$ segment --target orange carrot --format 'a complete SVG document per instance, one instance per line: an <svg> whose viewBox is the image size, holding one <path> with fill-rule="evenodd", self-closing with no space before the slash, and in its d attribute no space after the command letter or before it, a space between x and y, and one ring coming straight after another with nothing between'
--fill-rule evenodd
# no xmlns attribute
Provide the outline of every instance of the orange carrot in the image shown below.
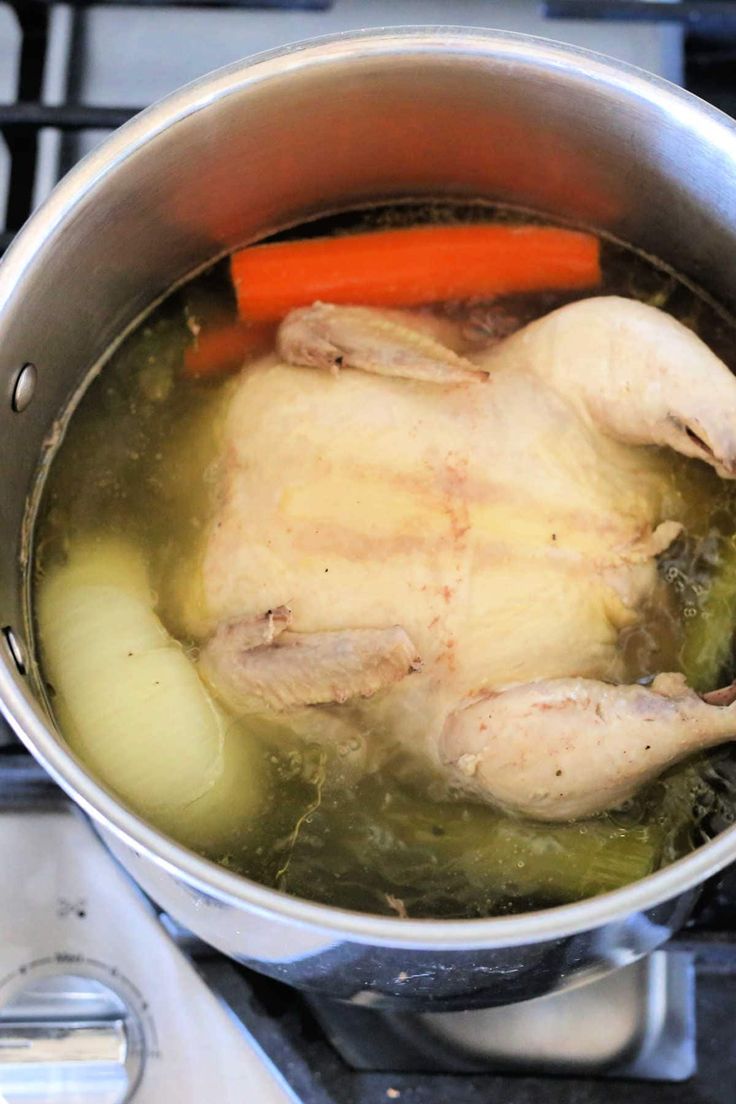
<svg viewBox="0 0 736 1104"><path fill-rule="evenodd" d="M204 326L184 352L183 374L186 379L210 379L237 371L248 357L265 351L273 340L274 328L271 324L248 324L236 319L213 326Z"/></svg>
<svg viewBox="0 0 736 1104"><path fill-rule="evenodd" d="M592 234L552 227L493 224L429 226L355 234L343 237L305 239L248 247L232 255L231 270L241 317L252 322L278 321L292 309L318 301L396 307L465 298L552 289L576 289L594 286L600 279L599 242Z"/></svg>

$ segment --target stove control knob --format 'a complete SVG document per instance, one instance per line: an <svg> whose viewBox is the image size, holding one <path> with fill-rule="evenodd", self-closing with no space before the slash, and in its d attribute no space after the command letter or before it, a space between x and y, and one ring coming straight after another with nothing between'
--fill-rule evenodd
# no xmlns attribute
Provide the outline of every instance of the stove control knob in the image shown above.
<svg viewBox="0 0 736 1104"><path fill-rule="evenodd" d="M144 1058L144 1041L140 1019L116 991L93 978L75 975L53 975L34 979L0 1009L0 1100L13 1104L17 1101L74 1102L78 1104L121 1104L132 1099L141 1076Z"/></svg>

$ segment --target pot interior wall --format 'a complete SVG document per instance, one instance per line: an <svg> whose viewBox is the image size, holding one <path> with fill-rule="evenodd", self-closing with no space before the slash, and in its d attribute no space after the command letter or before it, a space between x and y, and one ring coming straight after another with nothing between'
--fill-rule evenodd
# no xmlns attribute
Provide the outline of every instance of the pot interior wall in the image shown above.
<svg viewBox="0 0 736 1104"><path fill-rule="evenodd" d="M663 259L730 307L736 307L736 139L720 121L641 75L610 69L588 56L552 49L540 42L497 36L483 50L482 37L447 34L444 41L420 35L335 42L223 73L133 123L77 171L53 205L64 217L53 225L48 213L31 225L0 274L0 371L6 400L0 409L0 462L4 476L0 523L5 537L0 554L0 621L22 635L23 612L18 569L24 504L36 474L42 447L73 389L132 320L176 281L232 247L314 214L379 199L443 194L511 203L610 232ZM11 380L25 361L38 366L35 400L22 415L10 410Z"/></svg>

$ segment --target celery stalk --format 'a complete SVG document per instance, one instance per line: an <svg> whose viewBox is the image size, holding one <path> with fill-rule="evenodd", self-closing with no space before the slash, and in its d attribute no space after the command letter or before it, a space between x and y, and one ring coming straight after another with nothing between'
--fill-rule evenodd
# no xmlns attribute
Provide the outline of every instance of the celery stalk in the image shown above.
<svg viewBox="0 0 736 1104"><path fill-rule="evenodd" d="M699 614L686 620L681 655L681 667L689 685L699 691L706 691L714 688L729 659L731 653L736 622L736 545L733 538L725 543L720 556L721 561L700 604Z"/></svg>

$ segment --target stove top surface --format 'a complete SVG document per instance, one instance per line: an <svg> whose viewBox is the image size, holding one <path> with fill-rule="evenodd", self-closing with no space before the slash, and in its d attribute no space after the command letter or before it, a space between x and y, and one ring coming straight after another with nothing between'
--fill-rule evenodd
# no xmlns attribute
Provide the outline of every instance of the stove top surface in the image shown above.
<svg viewBox="0 0 736 1104"><path fill-rule="evenodd" d="M736 1057L730 1038L736 1010L736 931L722 929L732 922L734 873L707 887L696 921L664 951L596 983L523 1005L464 1013L397 1015L312 999L236 965L192 938L155 909L111 858L88 821L59 792L26 754L7 749L0 757L0 901L0 1099L15 1102L83 1101L89 1104L147 1103L256 1100L261 1104L341 1104L396 1100L417 1104L498 1102L524 1104L540 1096L549 1104L609 1104L699 1101L732 1104Z"/></svg>
<svg viewBox="0 0 736 1104"><path fill-rule="evenodd" d="M90 825L24 752L0 752L0 979L0 1098L11 1104L46 1104L55 1100L89 1104L147 1104L256 1101L260 1104L364 1104L394 1100L404 1104L502 1104L529 1104L540 1097L547 1104L732 1104L736 1073L732 1028L736 1013L736 930L733 926L734 872L707 886L695 922L664 950L601 981L524 1005L462 1013L400 1015L315 1000L234 964L183 932L145 898L107 852Z"/></svg>

